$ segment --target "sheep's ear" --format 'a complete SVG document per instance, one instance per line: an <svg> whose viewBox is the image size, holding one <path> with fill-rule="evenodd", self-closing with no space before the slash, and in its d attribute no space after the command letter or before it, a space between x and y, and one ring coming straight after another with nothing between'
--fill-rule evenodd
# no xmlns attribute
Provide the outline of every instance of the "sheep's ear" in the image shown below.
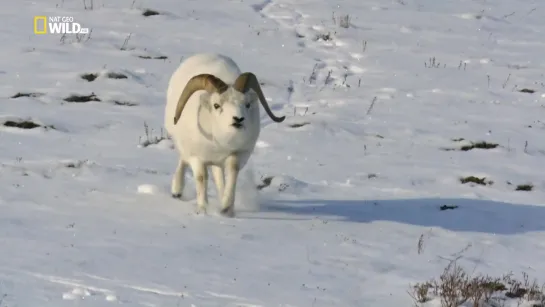
<svg viewBox="0 0 545 307"><path fill-rule="evenodd" d="M205 92L201 94L200 98L200 102L201 106L205 108L205 109L210 111L211 109L210 101L211 93Z"/></svg>

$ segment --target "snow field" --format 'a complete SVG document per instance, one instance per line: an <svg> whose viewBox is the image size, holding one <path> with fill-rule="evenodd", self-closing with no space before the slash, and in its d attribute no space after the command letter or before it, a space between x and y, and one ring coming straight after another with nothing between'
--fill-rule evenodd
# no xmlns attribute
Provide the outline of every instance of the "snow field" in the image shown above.
<svg viewBox="0 0 545 307"><path fill-rule="evenodd" d="M260 1L116 1L106 0L88 1L50 0L43 1L11 0L4 4L0 17L7 25L0 34L3 43L0 64L0 236L0 306L287 306L411 306L410 286L439 276L450 260L463 250L459 263L475 274L499 275L525 272L544 283L545 259L544 99L545 5L538 0L458 1L315 1L272 0ZM258 77L275 114L288 116L283 124L275 124L263 113L263 130L256 151L237 191L236 218L194 215L194 184L189 172L183 201L170 198L169 187L178 156L162 129L166 86L171 73L183 58L203 50L224 53ZM70 16L93 31L90 36L33 35L31 25L33 15ZM211 207L217 207L214 186L211 182ZM485 184L460 182L471 175ZM144 9L156 10L159 15L143 17ZM480 141L487 149L464 147ZM426 306L440 306L439 299L432 299ZM517 299L505 302L505 306L517 306ZM516 189L531 184L530 192Z"/></svg>

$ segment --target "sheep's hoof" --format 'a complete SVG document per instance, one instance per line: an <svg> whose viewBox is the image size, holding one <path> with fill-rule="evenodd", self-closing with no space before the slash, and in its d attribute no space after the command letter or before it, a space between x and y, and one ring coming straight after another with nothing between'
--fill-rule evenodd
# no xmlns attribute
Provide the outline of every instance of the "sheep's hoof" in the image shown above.
<svg viewBox="0 0 545 307"><path fill-rule="evenodd" d="M176 199L181 199L182 198L182 194L180 193L175 193L177 194L172 194L172 197Z"/></svg>
<svg viewBox="0 0 545 307"><path fill-rule="evenodd" d="M227 217L234 217L234 208L232 206L228 206L230 207L223 208L220 212L221 215Z"/></svg>
<svg viewBox="0 0 545 307"><path fill-rule="evenodd" d="M207 213L206 207L202 206L204 207L198 207L195 209L195 213L198 215L203 215Z"/></svg>

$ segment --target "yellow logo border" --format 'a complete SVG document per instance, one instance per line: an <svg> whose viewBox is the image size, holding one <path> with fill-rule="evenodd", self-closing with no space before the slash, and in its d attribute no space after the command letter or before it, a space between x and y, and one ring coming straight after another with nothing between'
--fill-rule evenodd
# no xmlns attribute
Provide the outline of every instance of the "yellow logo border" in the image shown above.
<svg viewBox="0 0 545 307"><path fill-rule="evenodd" d="M34 33L37 34L47 34L47 17L45 16L35 16L34 19ZM39 20L43 20L43 23L44 29L41 31L38 30L38 21L41 21Z"/></svg>

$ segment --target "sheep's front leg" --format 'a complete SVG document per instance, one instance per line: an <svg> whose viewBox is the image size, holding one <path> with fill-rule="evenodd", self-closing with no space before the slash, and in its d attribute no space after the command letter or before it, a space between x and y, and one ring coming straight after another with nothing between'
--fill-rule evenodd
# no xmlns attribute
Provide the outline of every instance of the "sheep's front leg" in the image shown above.
<svg viewBox="0 0 545 307"><path fill-rule="evenodd" d="M185 178L184 178L186 167L187 169L187 163L183 160L180 158L176 169L172 179L171 188L171 192L173 197L176 198L181 198L185 183Z"/></svg>
<svg viewBox="0 0 545 307"><path fill-rule="evenodd" d="M222 199L222 205L221 214L226 216L233 217L234 215L234 207L236 184L239 171L239 163L237 155L231 155L225 160L225 164L226 182L224 191Z"/></svg>
<svg viewBox="0 0 545 307"><path fill-rule="evenodd" d="M217 192L217 197L219 201L221 201L223 196L225 183L224 182L224 176L223 169L221 166L217 166L213 165L211 168L212 173Z"/></svg>
<svg viewBox="0 0 545 307"><path fill-rule="evenodd" d="M196 160L192 160L190 163L193 173L195 180L196 185L197 203L197 213L205 213L208 205L207 189L208 179L208 175L206 167L201 161Z"/></svg>

